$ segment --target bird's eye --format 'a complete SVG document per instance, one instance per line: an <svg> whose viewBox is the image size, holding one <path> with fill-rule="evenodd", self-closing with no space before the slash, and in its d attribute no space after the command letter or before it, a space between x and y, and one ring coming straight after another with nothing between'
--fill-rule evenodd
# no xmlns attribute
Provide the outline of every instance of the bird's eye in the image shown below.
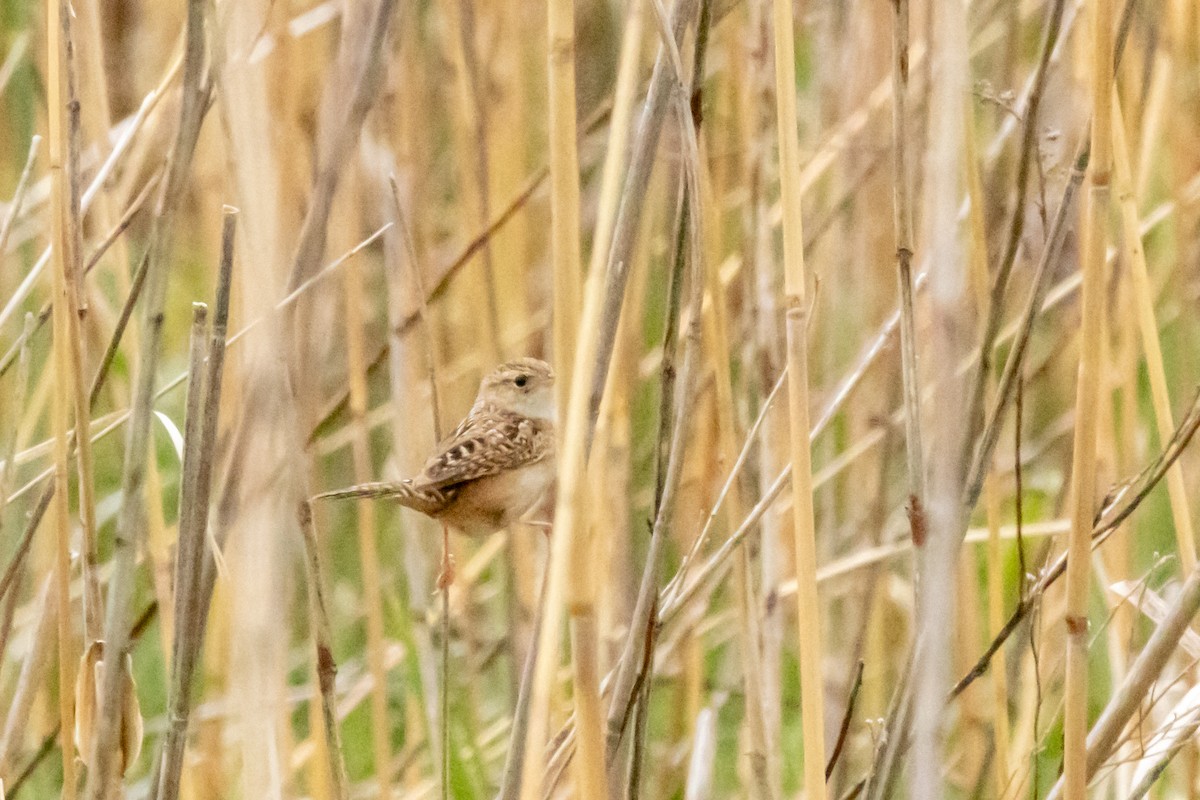
<svg viewBox="0 0 1200 800"><path fill-rule="evenodd" d="M524 375L518 375L514 380L514 384L519 388L523 388L527 385L528 381L528 376Z"/></svg>

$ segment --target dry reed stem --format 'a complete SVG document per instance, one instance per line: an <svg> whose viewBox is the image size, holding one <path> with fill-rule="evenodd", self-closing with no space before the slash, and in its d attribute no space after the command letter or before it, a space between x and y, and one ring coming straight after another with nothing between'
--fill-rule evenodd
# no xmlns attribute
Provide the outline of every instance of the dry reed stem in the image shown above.
<svg viewBox="0 0 1200 800"><path fill-rule="evenodd" d="M1131 167L1125 139L1121 107L1114 90L1112 127L1114 140L1115 170L1123 237L1123 247L1130 270L1136 316L1145 355L1156 427L1160 441L1168 441L1174 428L1170 399L1145 255L1141 240L1136 196L1133 189ZM1182 573L1189 574L1196 563L1195 536L1182 466L1177 462L1167 473L1167 487Z"/></svg>
<svg viewBox="0 0 1200 800"><path fill-rule="evenodd" d="M855 666L854 675L850 682L850 686L837 737L828 761L825 767L825 776L827 781L831 778L845 747L852 723L863 681L864 661L860 659Z"/></svg>
<svg viewBox="0 0 1200 800"><path fill-rule="evenodd" d="M965 118L963 104L970 87L965 11L961 4L950 0L935 6L930 47L933 80L928 118L929 144L924 166L926 241L930 254L929 286L931 382L936 386L932 406L938 410L931 434L939 456L931 462L927 499L927 539L917 543L911 695L912 723L909 780L911 796L935 800L946 792L944 771L949 760L946 744L948 734L943 697L952 680L952 663L959 591L958 578L962 513L960 504L969 424L964 412L969 390L957 367L969 354L971 333L968 257L958 214L964 186ZM903 732L893 730L890 735L903 739Z"/></svg>
<svg viewBox="0 0 1200 800"><path fill-rule="evenodd" d="M645 11L641 4L631 4L625 12L619 65L597 199L597 213L587 275L600 275L605 267L611 246L621 192L622 174L630 145L630 127L637 90ZM622 370L608 375L604 404L598 409L595 436L588 465L590 503L601 502L611 468L612 429L617 415L628 412L628 396L633 390L626 382L630 376ZM609 540L592 542L593 555L604 561L604 569L588 580L605 585L611 580L613 539L624 534L607 522ZM608 636L617 597L598 595L600 605L595 614L598 636ZM601 777L610 792L619 791L619 783L609 781L602 771ZM631 300L630 315L640 308L639 295L635 289L635 298ZM607 752L601 751L600 768L604 769ZM626 353L629 348L618 341L615 346ZM592 519L592 526L600 525L601 520Z"/></svg>
<svg viewBox="0 0 1200 800"><path fill-rule="evenodd" d="M697 716L695 722L692 749L684 791L684 800L708 800L712 795L713 775L716 763L717 739L716 710L711 707L705 707Z"/></svg>
<svg viewBox="0 0 1200 800"><path fill-rule="evenodd" d="M93 378L89 395L89 408L95 406L100 393L107 381L108 372L117 354L128 327L131 338L133 338L133 311L144 287L150 259L143 257L132 278L128 294L116 321L113 332L96 374Z"/></svg>
<svg viewBox="0 0 1200 800"><path fill-rule="evenodd" d="M336 681L337 667L333 654L332 632L325 598L324 581L318 554L319 548L310 504L303 499L298 506L299 527L303 538L305 554L305 570L311 631L321 699L322 716L324 721L329 774L336 799L345 800L349 797L349 782L345 765L336 705ZM385 764L379 773L385 776L389 773L389 765Z"/></svg>
<svg viewBox="0 0 1200 800"><path fill-rule="evenodd" d="M582 495L585 490L581 473L587 459L587 438L599 404L596 395L585 397L588 365L593 368L592 380L600 380L602 388L620 314L624 280L614 285L611 259L608 280L602 283L598 272L590 272L585 290L584 314L580 326L564 440L559 466L559 484L555 515L556 534L560 538L553 555L542 639L545 643L558 624L558 604L564 591L561 585L572 549L575 522L572 492ZM680 475L682 457L681 426L677 426L668 463L668 473L663 483L663 498L651 537L651 546L634 615L635 624L626 641L609 710L605 748L610 777L616 750L631 705L643 638L639 634L652 619L651 602L656 595L657 556L654 545L662 546L662 531ZM521 797L530 799L536 794L530 777L539 773L540 746L545 740L549 688L556 648L543 646L535 674L530 734L527 740ZM667 74L665 66L660 84L652 79L651 94L676 91L682 76L677 70ZM688 379L696 347L689 345L682 370L684 389L678 402L688 402ZM631 187L627 182L616 230L630 223L626 204ZM611 337L602 328L602 314L615 313ZM699 300L693 303L692 323L698 337ZM677 15L684 17L673 32L680 37L688 15L680 13L680 6L676 6ZM698 275L693 282L693 294L698 299L704 285ZM643 116L643 129L654 104L649 98ZM655 139L661 130L661 120L653 124ZM646 142L640 138L638 154L644 153ZM676 420L685 417L677 405ZM614 249L618 247L619 234L614 233ZM700 257L693 243L694 260ZM700 226L693 220L693 232ZM640 196L634 202L640 208ZM673 62L678 65L677 51Z"/></svg>
<svg viewBox="0 0 1200 800"><path fill-rule="evenodd" d="M99 0L85 0L70 7L78 25L82 68L68 70L68 83L75 84L77 74L84 94L91 101L80 106L76 121L73 149L78 153L80 140L89 130L99 143L106 145L113 126L105 63L106 48L101 29ZM85 277L115 244L114 273L118 292L127 293L130 285L128 245L120 237L159 181L163 172L159 168L145 183L116 226L110 226L113 215L113 198L128 193L115 186L105 186L105 191L90 190L94 199L93 224L110 231L89 256L78 278L81 308L86 313L90 294L85 289ZM148 548L155 594L162 612L160 616L161 645L164 659L170 658L170 639L173 623L170 599L168 546L161 508L150 504ZM84 617L88 640L101 636L100 589L94 576L96 556L94 500L89 497L81 505L92 519L84 518L84 532L89 538L83 562L86 599L93 610L85 609ZM91 443L81 441L78 447L81 486L90 487L92 480L82 478L85 470L91 471ZM149 463L147 484L153 496L162 494L156 463ZM76 415L86 417L83 411L95 404L94 394L86 399L81 393L76 400ZM166 71L161 87L178 72L179 59L174 59ZM135 351L139 344L136 326L129 333L129 351ZM79 175L71 182L77 195ZM80 94L72 86L72 98ZM77 197L76 205L78 210L83 200ZM101 363L111 363L107 354ZM86 364L88 360L85 354L80 362ZM89 317L79 316L80 324Z"/></svg>
<svg viewBox="0 0 1200 800"><path fill-rule="evenodd" d="M630 4L626 14L607 142L597 199L597 217L588 267L589 273L603 269L611 246L621 186L622 171L627 159L629 147L629 130L638 82L638 67L644 27L644 14L642 3Z"/></svg>
<svg viewBox="0 0 1200 800"><path fill-rule="evenodd" d="M1147 795L1169 765L1182 749L1194 744L1194 738L1200 727L1200 715L1196 706L1193 702L1182 712L1172 711L1171 721L1158 732L1152 742L1154 749L1146 754L1134 775L1126 795L1127 800L1140 800ZM1195 686L1184 696L1185 702L1196 693ZM1185 762L1182 769L1190 772L1192 768L1191 764Z"/></svg>
<svg viewBox="0 0 1200 800"><path fill-rule="evenodd" d="M775 99L777 108L781 193L783 209L783 252L785 287L789 414L795 560L801 691L801 708L804 751L804 784L807 800L822 800L826 797L821 614L815 574L816 556L810 441L809 388L806 321L808 312L803 244L798 125L796 102L793 12L790 0L773 0L773 24L775 61Z"/></svg>
<svg viewBox="0 0 1200 800"><path fill-rule="evenodd" d="M660 45L633 143L626 177L614 225L604 281L604 308L597 323L602 326L594 371L590 385L589 416L594 420L598 412L610 363L638 230L657 148L669 100L676 91L676 70L670 65L666 45ZM672 8L670 26L672 39L678 47L691 20L696 16L699 0L677 0Z"/></svg>
<svg viewBox="0 0 1200 800"><path fill-rule="evenodd" d="M500 786L495 800L516 800L520 796L522 771L528 732L532 686L541 640L541 624L545 611L545 601L551 560L548 553L541 578L531 636L522 672L518 696L511 726Z"/></svg>
<svg viewBox="0 0 1200 800"><path fill-rule="evenodd" d="M640 689L629 783L632 794L640 792L641 759L655 639L653 621L657 615L662 552L682 474L687 414L691 400L694 359L698 358L704 281L699 182L699 149L695 119L688 101L687 81L676 41L661 2L653 6L662 48L674 79L671 90L684 144L682 186L675 240L674 272L667 308L658 435L655 444L656 462L654 514L649 545L633 611L632 622L615 670L604 742L611 785L616 786L621 771L615 757ZM689 317L683 363L678 378L683 390L676 394L675 339L681 322L684 255L691 262ZM701 11L694 55L693 80L698 90L703 74L711 16L707 1ZM609 361L611 352L600 357Z"/></svg>
<svg viewBox="0 0 1200 800"><path fill-rule="evenodd" d="M190 669L184 650L189 644L189 621L194 615L195 594L198 590L203 558L203 532L188 524L194 513L191 505L199 501L196 492L200 469L200 455L203 440L204 364L209 355L207 305L194 302L192 328L190 337L189 380L185 404L184 451L181 469L179 515L181 521L175 556L174 602L175 606L169 699L169 726L151 784L155 800L173 800L177 797L190 705Z"/></svg>
<svg viewBox="0 0 1200 800"><path fill-rule="evenodd" d="M553 282L553 352L559 378L555 388L558 417L578 426L572 405L582 408L583 390L560 378L574 373L581 295L581 253L579 237L579 167L577 147L575 81L575 0L553 0L548 3L548 77L551 202L551 251ZM596 586L592 570L595 546L589 523L585 431L569 427L558 436L564 459L559 471L554 524L558 547L566 550L568 588L565 600L568 609L578 750L576 760L576 793L585 800L601 800L608 796L603 745L595 605ZM549 636L540 636L543 642L551 641Z"/></svg>
<svg viewBox="0 0 1200 800"><path fill-rule="evenodd" d="M412 279L414 291L418 300L417 313L425 339L426 347L425 353L427 380L429 386L432 423L435 439L440 440L444 429L442 425L440 395L437 379L437 370L438 360L436 343L431 324L428 306L428 299L421 274L420 261L405 216L395 175L391 174L389 180L398 231L403 241L409 267L408 272Z"/></svg>
<svg viewBox="0 0 1200 800"><path fill-rule="evenodd" d="M175 624L171 663L170 722L152 786L154 800L174 800L178 795L191 708L191 685L206 631L208 611L215 583L218 547L208 530L212 478L219 428L219 416L233 267L236 209L224 208L221 259L219 267L213 320L203 362L192 359L187 421L192 438L185 437L184 479L181 483L175 589Z"/></svg>
<svg viewBox="0 0 1200 800"><path fill-rule="evenodd" d="M585 288L583 311L577 335L575 359L571 376L569 402L561 436L562 448L558 456L558 484L555 507L555 546L551 548L547 588L539 636L540 644L534 671L533 691L530 702L530 719L520 783L522 800L533 800L541 796L544 750L547 739L550 703L559 657L558 635L563 618L562 613L568 590L566 584L576 550L575 537L584 535L576 518L576 511L582 501L587 419L586 399L588 368L597 353L602 282L598 272L589 272Z"/></svg>
<svg viewBox="0 0 1200 800"><path fill-rule="evenodd" d="M1112 80L1113 74L1111 0L1096 0L1089 4L1092 16L1092 124L1088 211L1081 254L1082 288L1079 374L1077 379L1074 446L1071 470L1071 511L1072 527L1068 540L1066 607L1065 613L1066 655L1064 706L1063 778L1065 800L1085 800L1087 779L1087 659L1089 574L1092 524L1095 502L1097 417L1100 387L1100 348L1096 346L1104 329L1106 269L1105 254L1112 155Z"/></svg>
<svg viewBox="0 0 1200 800"><path fill-rule="evenodd" d="M575 0L551 0L547 5L547 37L548 113L551 237L550 245L553 282L553 355L557 374L562 378L572 373L582 291L579 200L579 162L577 146L575 80ZM566 418L570 382L560 378L555 387L555 400L560 420ZM621 133L614 128L611 135L620 137Z"/></svg>
<svg viewBox="0 0 1200 800"><path fill-rule="evenodd" d="M62 210L66 235L60 242L62 249L62 263L66 270L65 294L59 300L66 303L73 414L77 428L90 418L90 408L84 371L86 358L81 327L88 313L84 284L85 270L82 259L82 216L80 208L80 166L79 162L80 112L76 89L75 48L68 5L63 12L64 73L67 108L66 159L62 166L67 194ZM85 640L92 641L99 637L102 615L99 584L95 574L97 558L95 495L91 442L87 436L79 436L74 443L76 454L78 506L82 538L83 621Z"/></svg>
<svg viewBox="0 0 1200 800"><path fill-rule="evenodd" d="M637 703L628 785L631 800L640 795L655 650L658 638L656 625L663 546L670 529L682 480L691 412L695 399L696 360L701 358L701 328L704 263L699 234L698 194L695 177L699 160L693 159L683 165L687 176L681 196L676 242L675 266L668 308L662 366L662 399L670 398L670 408L661 408L656 447L658 462L654 522L633 616L611 700L607 735L610 781L615 783L620 768L615 755L633 702ZM682 365L676 375L676 339L681 322L684 272L684 266L690 266L687 276L689 293ZM635 678L626 696L621 673ZM702 61L702 50L698 49L698 58ZM690 128L690 121L681 121Z"/></svg>
<svg viewBox="0 0 1200 800"><path fill-rule="evenodd" d="M59 724L62 735L63 800L73 800L77 793L75 758L67 733L74 730L73 688L75 683L75 659L70 597L70 514L69 509L70 399L73 395L73 367L70 318L72 306L69 300L74 282L73 243L79 230L70 226L78 220L71 209L68 131L66 85L63 74L69 21L62 0L47 0L48 105L51 182L51 199L50 203L54 294L58 299L53 320L54 380L52 427L54 434L54 522L57 546L56 550Z"/></svg>
<svg viewBox="0 0 1200 800"><path fill-rule="evenodd" d="M912 537L919 547L923 543L925 523L925 472L921 430L920 377L917 363L915 317L913 301L912 261L914 253L912 210L907 157L908 128L906 105L909 77L909 0L894 0L892 81L893 85L893 178L894 224L900 315L901 364L905 415L905 435L909 496L909 516Z"/></svg>
<svg viewBox="0 0 1200 800"><path fill-rule="evenodd" d="M435 693L432 678L432 643L425 628L409 640L417 643L422 685L427 694L425 725L430 741L434 740L433 731L440 731L434 756L439 768L439 790L444 798L449 791L449 779L451 764L451 745L449 723L449 658L450 624L449 587L441 592L441 644L439 656L440 674ZM425 377L429 387L433 442L440 442L443 437L440 396L437 377L439 361L436 338L429 314L428 299L421 273L421 264L405 214L395 173L388 176L396 229L401 240L417 302L416 317L419 321L424 344ZM398 405L400 369L392 364L393 403ZM448 530L443 530L443 569L450 561ZM388 270L389 294L398 293L396 270ZM411 582L418 565L406 559ZM436 693L439 699L438 712L433 711L432 698ZM415 554L418 545L410 539L408 545ZM399 334L398 326L390 325L392 336ZM392 315L393 303L389 303L389 322ZM392 241L389 251L399 251ZM413 588L413 597L420 590ZM363 368L364 379L367 368Z"/></svg>
<svg viewBox="0 0 1200 800"><path fill-rule="evenodd" d="M28 30L22 32L13 39L5 56L3 63L0 63L0 93L6 88L15 72L27 53L29 43L31 36Z"/></svg>
<svg viewBox="0 0 1200 800"><path fill-rule="evenodd" d="M1089 153L1086 141L1078 152L1061 199L1046 235L1045 243L1031 280L1031 290L1020 318L1011 349L995 391L995 404L989 414L979 437L980 443L966 475L963 503L965 509L973 508L978 499L1004 420L1015 390L1017 380L1024 366L1024 360L1037 317L1043 310L1050 287L1050 268L1057 263L1065 239L1067 220L1073 207L1076 193L1083 180L1087 166Z"/></svg>

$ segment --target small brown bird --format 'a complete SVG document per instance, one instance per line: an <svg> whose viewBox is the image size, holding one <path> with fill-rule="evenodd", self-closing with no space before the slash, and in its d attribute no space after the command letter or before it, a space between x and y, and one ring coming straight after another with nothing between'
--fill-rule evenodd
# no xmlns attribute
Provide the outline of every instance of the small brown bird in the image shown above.
<svg viewBox="0 0 1200 800"><path fill-rule="evenodd" d="M501 365L483 379L472 409L449 436L441 442L418 476L397 482L368 483L316 495L314 499L351 498L387 498L448 524L469 535L489 534L520 520L535 509L554 480L554 373L548 364L535 358L521 358Z"/></svg>

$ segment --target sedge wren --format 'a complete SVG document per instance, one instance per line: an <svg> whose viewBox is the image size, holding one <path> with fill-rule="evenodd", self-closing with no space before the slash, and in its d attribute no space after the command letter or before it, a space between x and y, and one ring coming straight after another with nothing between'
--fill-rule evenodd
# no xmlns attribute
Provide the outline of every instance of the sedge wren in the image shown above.
<svg viewBox="0 0 1200 800"><path fill-rule="evenodd" d="M387 498L475 536L491 533L519 521L537 506L554 480L554 373L546 362L532 358L520 358L499 366L483 379L471 410L448 437L439 444L419 475L396 482L367 483L316 495L314 499L331 498Z"/></svg>

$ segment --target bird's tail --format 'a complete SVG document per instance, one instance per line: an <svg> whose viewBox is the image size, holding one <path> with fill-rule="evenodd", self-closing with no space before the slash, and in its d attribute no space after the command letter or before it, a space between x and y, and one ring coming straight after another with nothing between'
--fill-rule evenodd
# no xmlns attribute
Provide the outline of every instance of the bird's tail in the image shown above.
<svg viewBox="0 0 1200 800"><path fill-rule="evenodd" d="M312 500L358 498L375 499L387 499L428 515L437 515L445 506L449 499L444 493L434 489L423 489L415 487L410 480L396 482L376 482L360 484L341 489L323 492L313 496Z"/></svg>

